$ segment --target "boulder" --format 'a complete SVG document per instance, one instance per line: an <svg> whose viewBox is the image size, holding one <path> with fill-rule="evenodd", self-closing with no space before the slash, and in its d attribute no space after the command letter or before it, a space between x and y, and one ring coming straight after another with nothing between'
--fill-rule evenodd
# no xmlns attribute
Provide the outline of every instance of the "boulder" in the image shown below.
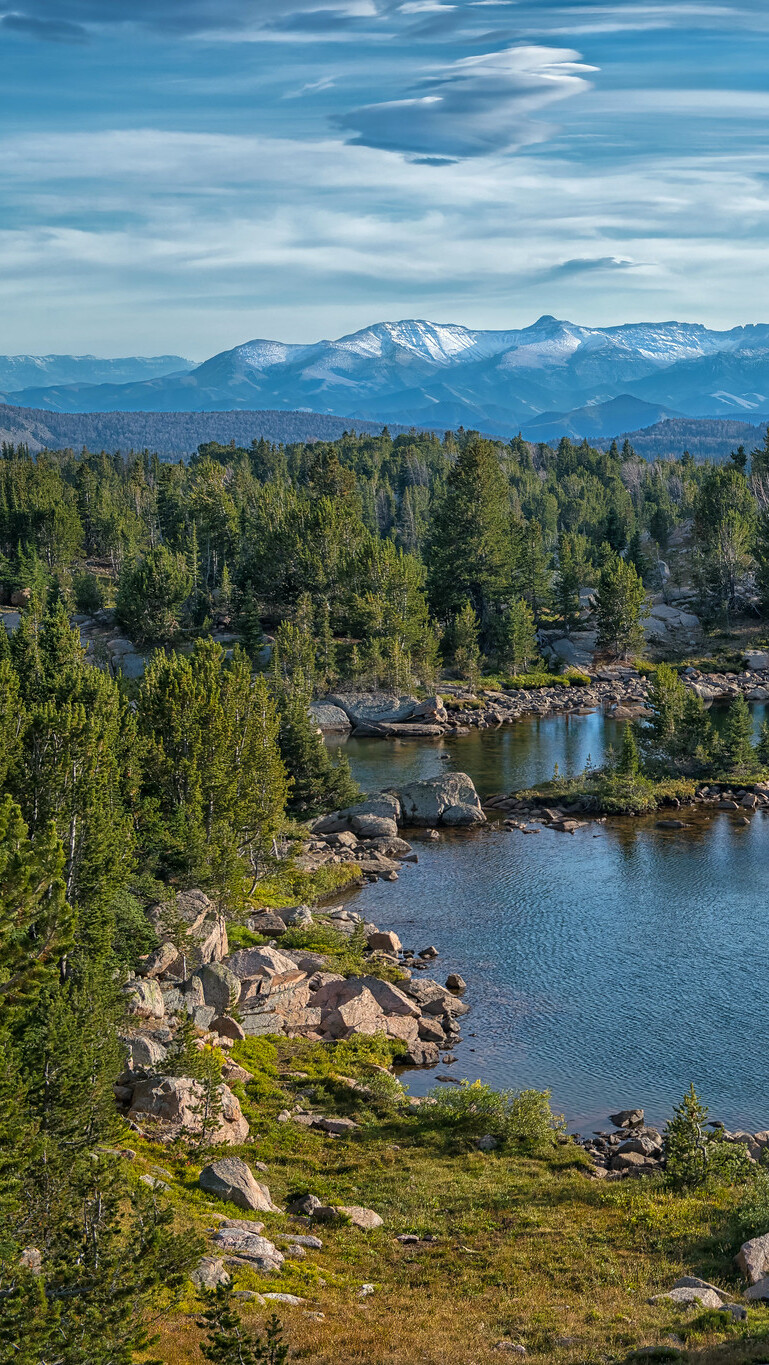
<svg viewBox="0 0 769 1365"><path fill-rule="evenodd" d="M383 1219L373 1210L357 1206L336 1206L336 1212L348 1219L352 1225L366 1231L370 1231L383 1225Z"/></svg>
<svg viewBox="0 0 769 1365"><path fill-rule="evenodd" d="M722 1305L721 1299L713 1290L696 1286L675 1288L651 1298L649 1303L660 1304L671 1302L681 1305L695 1305L702 1308L711 1309L720 1309Z"/></svg>
<svg viewBox="0 0 769 1365"><path fill-rule="evenodd" d="M194 973L200 981L203 989L204 1003L215 1008L216 1015L226 1014L237 1005L241 992L240 977L222 962L213 962L204 965Z"/></svg>
<svg viewBox="0 0 769 1365"><path fill-rule="evenodd" d="M257 1182L247 1164L238 1157L228 1157L215 1162L203 1168L200 1174L198 1183L205 1192L234 1204L239 1208L261 1212L271 1212L275 1209L266 1186Z"/></svg>
<svg viewBox="0 0 769 1365"><path fill-rule="evenodd" d="M163 1018L165 1013L165 1004L159 983L153 978L131 980L124 989L127 1013L132 1016L158 1020Z"/></svg>
<svg viewBox="0 0 769 1365"><path fill-rule="evenodd" d="M229 1016L220 1016L213 1019L210 1026L212 1032L216 1033L221 1037L231 1040L232 1042L244 1040L246 1035L242 1025L236 1020Z"/></svg>
<svg viewBox="0 0 769 1365"><path fill-rule="evenodd" d="M313 832L318 834L337 833L348 830L364 838L397 838L400 807L398 799L393 794L381 793L372 795L361 802L315 821L312 826Z"/></svg>
<svg viewBox="0 0 769 1365"><path fill-rule="evenodd" d="M622 1128L628 1128L641 1127L644 1122L644 1110L639 1108L620 1111L609 1116L610 1121L615 1127Z"/></svg>
<svg viewBox="0 0 769 1365"><path fill-rule="evenodd" d="M433 779L409 784L399 792L402 822L407 825L431 827L443 824L455 827L483 823L485 818L477 792L470 778L462 773L447 773Z"/></svg>
<svg viewBox="0 0 769 1365"><path fill-rule="evenodd" d="M763 670L769 670L769 652L765 651L748 652L745 656L745 663L747 668L752 672Z"/></svg>
<svg viewBox="0 0 769 1365"><path fill-rule="evenodd" d="M368 935L367 942L367 947L374 951L380 951L398 956L402 949L402 944L398 935L392 931L378 931Z"/></svg>
<svg viewBox="0 0 769 1365"><path fill-rule="evenodd" d="M225 920L211 900L200 890L195 889L179 893L174 900L157 904L150 909L149 916L153 926L161 939L173 936L178 941L178 927L180 923L184 926L186 937L183 947L172 966L176 974L181 975L184 960L188 971L205 963L222 960L227 955L228 947Z"/></svg>
<svg viewBox="0 0 769 1365"><path fill-rule="evenodd" d="M312 719L316 722L318 729L325 733L349 733L352 728L352 724L346 712L336 705L330 703L318 702L310 705L309 712Z"/></svg>
<svg viewBox="0 0 769 1365"><path fill-rule="evenodd" d="M132 1070L151 1070L160 1066L167 1057L167 1049L159 1042L146 1034L140 1034L133 1037L122 1039L130 1052L130 1064Z"/></svg>
<svg viewBox="0 0 769 1365"><path fill-rule="evenodd" d="M445 724L448 720L448 714L440 696L435 695L425 699L416 706L413 713L414 718Z"/></svg>
<svg viewBox="0 0 769 1365"><path fill-rule="evenodd" d="M456 992L464 992L466 989L466 982L458 973L451 973L447 976L446 983L446 987L449 991Z"/></svg>
<svg viewBox="0 0 769 1365"><path fill-rule="evenodd" d="M756 1284L765 1276L769 1275L769 1233L746 1241L742 1246L735 1259L737 1266L752 1285Z"/></svg>
<svg viewBox="0 0 769 1365"><path fill-rule="evenodd" d="M390 722L401 722L410 719L415 713L419 704L416 698L408 696L399 696L391 692L378 691L376 692L349 692L332 695L325 699L323 704L330 704L341 709L355 726L367 724L374 725Z"/></svg>
<svg viewBox="0 0 769 1365"><path fill-rule="evenodd" d="M709 1290L718 1296L722 1303L729 1303L731 1295L717 1287L713 1284L695 1276L687 1276L685 1275L680 1277L674 1282L673 1289L692 1287Z"/></svg>
<svg viewBox="0 0 769 1365"><path fill-rule="evenodd" d="M137 971L140 976L151 978L160 976L169 969L178 957L178 952L173 943L166 941L140 961Z"/></svg>
<svg viewBox="0 0 769 1365"><path fill-rule="evenodd" d="M192 1281L199 1290L212 1290L221 1285L228 1285L231 1277L225 1268L224 1261L219 1258L204 1256L189 1276Z"/></svg>
<svg viewBox="0 0 769 1365"><path fill-rule="evenodd" d="M247 979L258 978L267 979L292 973L296 971L295 963L289 958L276 949L265 946L261 947L240 949L229 958L227 964L230 970L241 982Z"/></svg>
<svg viewBox="0 0 769 1365"><path fill-rule="evenodd" d="M172 1140L185 1134L200 1136L203 1128L202 1111L205 1097L203 1085L192 1078L181 1076L157 1076L138 1082L134 1087L128 1117L142 1129L163 1140ZM221 1110L210 1130L209 1140L218 1143L237 1145L245 1141L249 1131L249 1126L240 1108L239 1102L227 1085L222 1083L217 1089Z"/></svg>
<svg viewBox="0 0 769 1365"><path fill-rule="evenodd" d="M224 1225L215 1234L212 1240L218 1248L230 1254L246 1260L256 1269L265 1274L273 1273L282 1267L284 1256L272 1242L260 1235L234 1226Z"/></svg>
<svg viewBox="0 0 769 1365"><path fill-rule="evenodd" d="M769 1300L769 1276L762 1277L745 1291L745 1300L752 1302L760 1302Z"/></svg>
<svg viewBox="0 0 769 1365"><path fill-rule="evenodd" d="M248 921L248 928L253 932L261 935L266 938L278 937L286 932L287 925L279 914L268 911L264 911L252 915Z"/></svg>

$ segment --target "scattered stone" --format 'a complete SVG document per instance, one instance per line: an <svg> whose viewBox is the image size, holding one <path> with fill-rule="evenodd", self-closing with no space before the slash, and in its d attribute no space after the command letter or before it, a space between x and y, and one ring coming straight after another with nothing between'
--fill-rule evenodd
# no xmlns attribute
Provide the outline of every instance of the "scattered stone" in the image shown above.
<svg viewBox="0 0 769 1365"><path fill-rule="evenodd" d="M357 1123L347 1117L320 1117L313 1119L311 1126L334 1136L348 1136L359 1127Z"/></svg>
<svg viewBox="0 0 769 1365"><path fill-rule="evenodd" d="M139 974L144 977L151 978L161 976L175 962L179 954L173 943L166 941L140 961L137 969Z"/></svg>
<svg viewBox="0 0 769 1365"><path fill-rule="evenodd" d="M519 1356L526 1356L527 1352L525 1346L521 1344L512 1342L505 1340L498 1340L492 1349L496 1351L505 1352L511 1354L515 1354Z"/></svg>
<svg viewBox="0 0 769 1365"><path fill-rule="evenodd" d="M215 1234L212 1240L216 1246L247 1261L261 1272L267 1274L279 1270L284 1261L284 1256L272 1242L258 1234L224 1225Z"/></svg>
<svg viewBox="0 0 769 1365"><path fill-rule="evenodd" d="M375 1293L375 1286L370 1283L364 1283L358 1291L358 1297L362 1299L370 1296Z"/></svg>
<svg viewBox="0 0 769 1365"><path fill-rule="evenodd" d="M736 1265L752 1285L758 1284L769 1271L769 1233L746 1241L742 1246L735 1259Z"/></svg>
<svg viewBox="0 0 769 1365"><path fill-rule="evenodd" d="M669 1291L652 1297L648 1302L655 1304L670 1302L683 1305L697 1304L704 1308L713 1309L720 1309L722 1305L721 1299L715 1291L695 1286L674 1288Z"/></svg>
<svg viewBox="0 0 769 1365"><path fill-rule="evenodd" d="M261 1212L272 1212L277 1211L271 1199L267 1186L257 1182L247 1164L238 1157L227 1157L204 1167L200 1174L198 1184L206 1193L235 1204L239 1208Z"/></svg>
<svg viewBox="0 0 769 1365"><path fill-rule="evenodd" d="M226 1285L230 1283L231 1277L225 1268L224 1261L218 1258L203 1256L196 1267L190 1274L190 1278L199 1290L213 1290L219 1285Z"/></svg>
<svg viewBox="0 0 769 1365"><path fill-rule="evenodd" d="M445 985L447 989L453 992L464 992L466 989L466 982L458 973L450 973L447 977Z"/></svg>
<svg viewBox="0 0 769 1365"><path fill-rule="evenodd" d="M32 1246L24 1248L19 1259L19 1264L33 1275L39 1275L42 1271L42 1254L38 1248Z"/></svg>
<svg viewBox="0 0 769 1365"><path fill-rule="evenodd" d="M630 1128L643 1126L644 1120L644 1110L640 1108L624 1110L609 1116L610 1121L616 1128Z"/></svg>
<svg viewBox="0 0 769 1365"><path fill-rule="evenodd" d="M304 1298L287 1293L275 1292L266 1293L262 1296L264 1300L281 1303L292 1306L298 1306L307 1301Z"/></svg>
<svg viewBox="0 0 769 1365"><path fill-rule="evenodd" d="M357 1206L337 1206L336 1211L347 1218L352 1225L366 1231L375 1229L383 1225L383 1219L373 1210Z"/></svg>
<svg viewBox="0 0 769 1365"><path fill-rule="evenodd" d="M312 1217L317 1209L322 1206L322 1201L313 1194L306 1194L293 1201L288 1207L287 1213L292 1214L297 1214Z"/></svg>
<svg viewBox="0 0 769 1365"><path fill-rule="evenodd" d="M214 1006L215 1017L229 1013L237 1004L241 994L241 983L239 977L222 962L211 962L200 967L195 974L202 983L205 1006Z"/></svg>
<svg viewBox="0 0 769 1365"><path fill-rule="evenodd" d="M742 1305L734 1303L725 1303L720 1311L730 1316L733 1322L739 1322L746 1321L748 1317L747 1309Z"/></svg>
<svg viewBox="0 0 769 1365"><path fill-rule="evenodd" d="M232 1042L244 1040L246 1036L245 1032L241 1024L237 1020L227 1015L216 1017L211 1021L211 1030L222 1038Z"/></svg>
<svg viewBox="0 0 769 1365"><path fill-rule="evenodd" d="M417 1234L404 1233L396 1236L396 1240L403 1245L410 1245L419 1244L421 1239Z"/></svg>
<svg viewBox="0 0 769 1365"><path fill-rule="evenodd" d="M769 1277L766 1276L753 1283L745 1292L745 1296L746 1300L754 1302L769 1300Z"/></svg>
<svg viewBox="0 0 769 1365"><path fill-rule="evenodd" d="M431 946L418 952L418 956L422 959L433 959L439 957L439 951L435 946Z"/></svg>
<svg viewBox="0 0 769 1365"><path fill-rule="evenodd" d="M304 1248L314 1250L318 1250L322 1249L323 1244L321 1239L316 1236L310 1235L303 1235L285 1234L277 1237L276 1240L282 1243L287 1243Z"/></svg>
<svg viewBox="0 0 769 1365"><path fill-rule="evenodd" d="M490 1151L495 1150L498 1146L498 1140L491 1134L485 1134L478 1139L477 1145L480 1151Z"/></svg>

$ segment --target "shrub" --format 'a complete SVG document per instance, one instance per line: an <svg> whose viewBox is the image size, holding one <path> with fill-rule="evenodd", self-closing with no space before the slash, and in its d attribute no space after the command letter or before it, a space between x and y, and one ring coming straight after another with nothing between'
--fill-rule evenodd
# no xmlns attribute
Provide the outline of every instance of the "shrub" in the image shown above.
<svg viewBox="0 0 769 1365"><path fill-rule="evenodd" d="M73 585L75 604L78 612L87 615L93 615L104 607L104 595L102 582L97 576L89 572L84 572L74 576Z"/></svg>
<svg viewBox="0 0 769 1365"><path fill-rule="evenodd" d="M692 1084L679 1106L674 1108L674 1117L667 1123L663 1137L666 1179L674 1188L687 1189L711 1183L731 1183L744 1178L751 1171L747 1150L742 1145L727 1143L720 1130L709 1132L705 1127L709 1110L700 1101Z"/></svg>
<svg viewBox="0 0 769 1365"><path fill-rule="evenodd" d="M552 1147L563 1128L563 1116L553 1114L550 1105L550 1092L533 1090L513 1091L496 1091L479 1080L448 1091L438 1086L428 1094L432 1104L421 1107L420 1120L431 1128L443 1127L462 1137L475 1138L490 1134L500 1142L536 1152Z"/></svg>
<svg viewBox="0 0 769 1365"><path fill-rule="evenodd" d="M270 941L266 936L253 932L243 925L235 924L228 924L227 929L228 943L231 951L246 948L262 946Z"/></svg>

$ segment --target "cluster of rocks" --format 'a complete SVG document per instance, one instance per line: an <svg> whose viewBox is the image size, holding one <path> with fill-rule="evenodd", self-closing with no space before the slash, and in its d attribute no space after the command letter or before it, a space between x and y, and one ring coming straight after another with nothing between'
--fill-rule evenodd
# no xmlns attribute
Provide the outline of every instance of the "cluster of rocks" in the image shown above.
<svg viewBox="0 0 769 1365"><path fill-rule="evenodd" d="M308 1251L321 1251L324 1242L313 1232L283 1232L264 1237L265 1224L252 1218L224 1217L210 1233L213 1254L202 1258L192 1276L193 1281L199 1289L211 1289L231 1282L230 1269L245 1268L267 1276L280 1272L286 1259L306 1260ZM199 1188L208 1196L225 1201L248 1213L261 1213L294 1216L305 1229L316 1223L344 1223L369 1232L383 1225L383 1219L375 1210L355 1205L326 1205L314 1195L306 1195L294 1201L285 1211L274 1203L267 1184L257 1180L248 1164L238 1157L226 1157L204 1167L198 1179ZM249 1298L298 1304L306 1301L298 1296L275 1293L256 1294L245 1290Z"/></svg>
<svg viewBox="0 0 769 1365"><path fill-rule="evenodd" d="M374 974L346 978L334 969L333 957L317 952L279 947L280 940L291 926L311 927L315 922L308 907L253 914L248 926L269 942L230 953L225 921L206 894L194 889L149 912L161 939L159 947L142 959L124 987L127 1019L121 1034L127 1064L115 1087L116 1097L134 1126L165 1139L202 1131L203 1090L198 1081L163 1071L178 1041L184 1014L191 1018L200 1047L213 1043L225 1051L250 1035L277 1034L317 1041L346 1039L358 1034L381 1034L398 1041L403 1065L434 1066L460 1039L458 1019L469 1010L461 995L466 985L459 976L448 976L446 985L420 975L439 954L435 946L405 952L398 936L363 920L358 914L341 907L323 912L322 923L343 935L363 934L371 965L387 963L398 969L399 984L393 984ZM218 1098L215 1135L218 1142L237 1144L245 1139L249 1128L227 1080L248 1080L248 1073L231 1061L226 1062ZM174 922L175 938L163 938L164 927Z"/></svg>
<svg viewBox="0 0 769 1365"><path fill-rule="evenodd" d="M663 1138L656 1128L646 1126L644 1111L641 1107L622 1111L608 1117L616 1131L610 1132L599 1130L589 1137L573 1134L574 1139L586 1152L593 1163L589 1173L596 1178L612 1180L656 1174L664 1169ZM760 1163L764 1152L769 1149L769 1130L753 1133L742 1130L730 1131L715 1123L720 1130L720 1136L725 1142L743 1146L750 1161ZM769 1234L766 1238L766 1269L760 1273L769 1275ZM769 1279L767 1279L767 1296L769 1300Z"/></svg>

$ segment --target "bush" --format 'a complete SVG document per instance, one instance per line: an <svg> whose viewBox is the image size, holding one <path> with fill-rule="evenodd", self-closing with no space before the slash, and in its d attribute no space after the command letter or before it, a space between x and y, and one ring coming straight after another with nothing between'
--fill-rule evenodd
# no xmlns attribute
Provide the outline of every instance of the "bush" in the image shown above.
<svg viewBox="0 0 769 1365"><path fill-rule="evenodd" d="M510 690L531 689L531 690L548 687L588 686L591 680L588 675L575 668L569 668L564 673L556 674L542 670L528 673L509 676L502 680L504 687Z"/></svg>
<svg viewBox="0 0 769 1365"><path fill-rule="evenodd" d="M429 1092L430 1104L421 1108L420 1121L431 1128L443 1127L462 1137L477 1138L489 1134L502 1144L516 1146L524 1150L535 1152L551 1149L563 1127L563 1116L553 1114L550 1105L550 1092L533 1090L513 1091L496 1091L489 1086L477 1081L449 1091L439 1086Z"/></svg>
<svg viewBox="0 0 769 1365"><path fill-rule="evenodd" d="M227 929L228 943L231 951L246 948L262 946L270 941L266 936L253 932L243 925L235 924L228 924Z"/></svg>
<svg viewBox="0 0 769 1365"><path fill-rule="evenodd" d="M76 608L78 612L87 615L93 615L104 607L104 594L102 582L97 576L89 572L84 572L75 576L73 582L73 589Z"/></svg>
<svg viewBox="0 0 769 1365"><path fill-rule="evenodd" d="M740 1144L728 1143L719 1129L714 1132L706 1130L708 1110L699 1099L692 1084L679 1106L674 1108L674 1117L667 1123L663 1137L666 1180L676 1189L688 1189L712 1183L733 1183L748 1176L751 1168L746 1149Z"/></svg>

